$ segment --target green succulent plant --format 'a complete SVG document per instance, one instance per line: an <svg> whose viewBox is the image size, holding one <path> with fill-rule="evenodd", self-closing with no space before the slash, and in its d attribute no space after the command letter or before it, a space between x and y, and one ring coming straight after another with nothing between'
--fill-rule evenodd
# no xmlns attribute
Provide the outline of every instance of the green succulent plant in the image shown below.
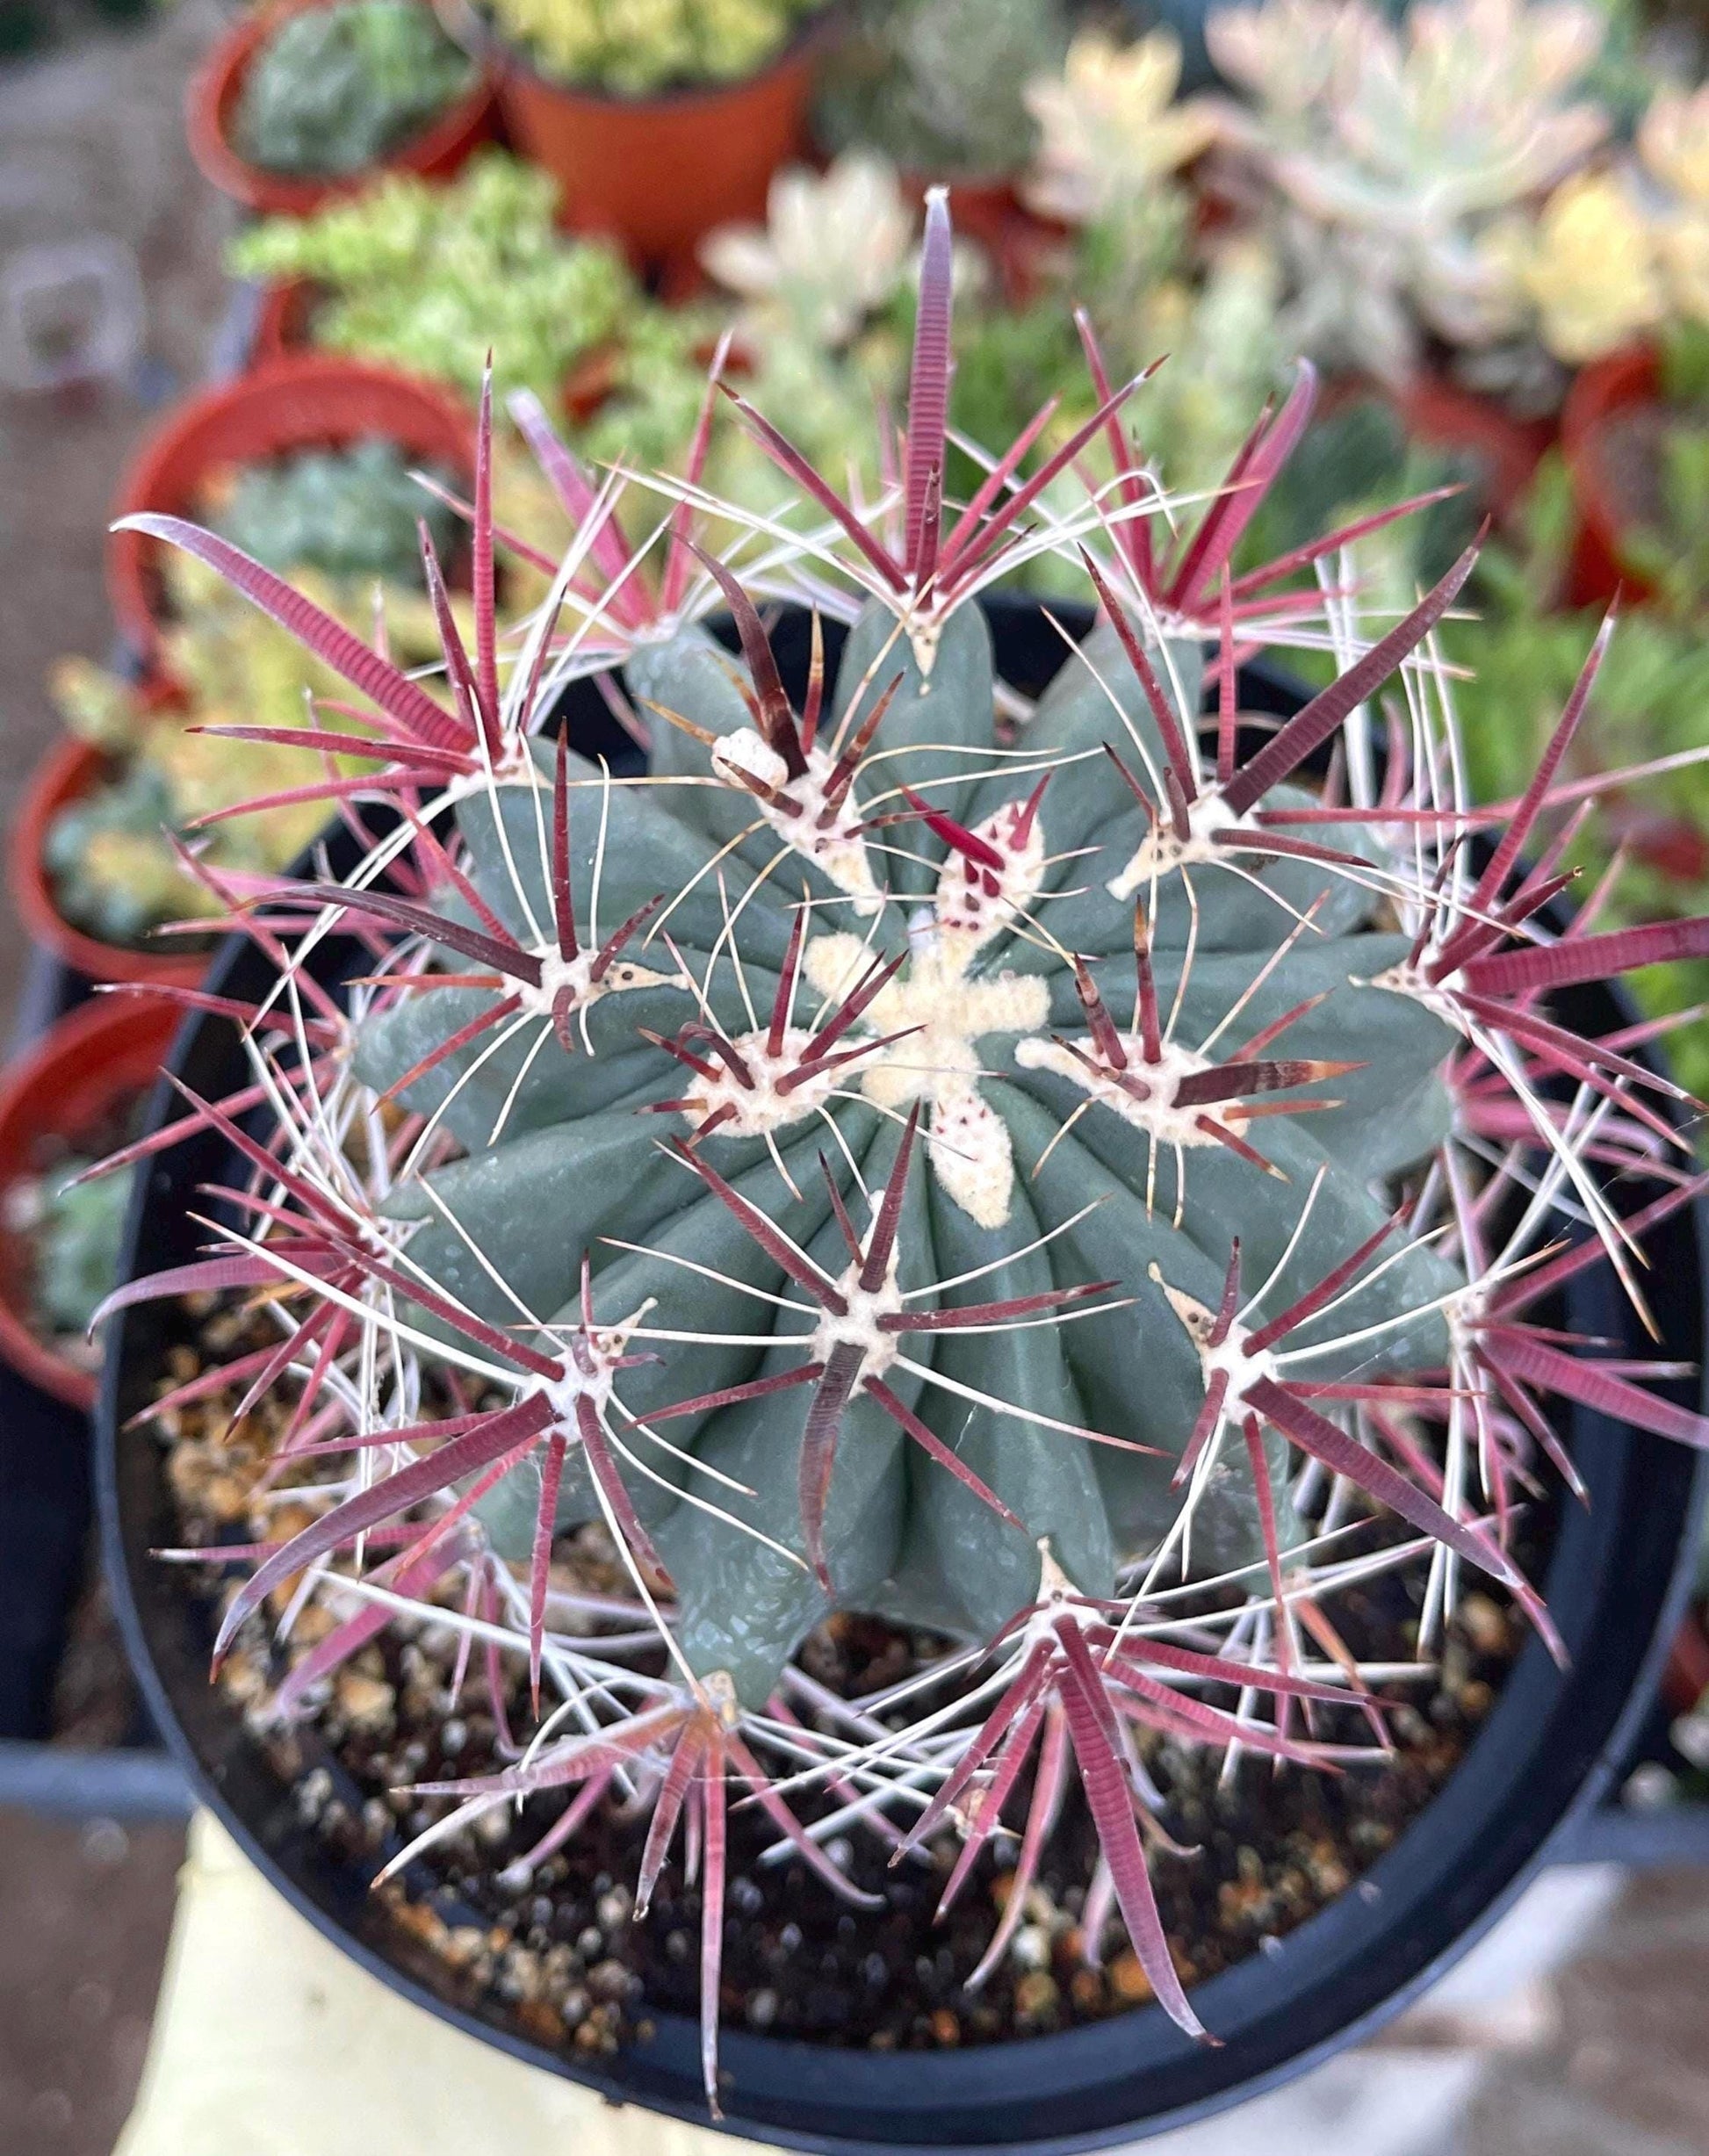
<svg viewBox="0 0 1709 2156"><path fill-rule="evenodd" d="M235 240L227 256L235 275L263 280L306 278L318 290L311 335L321 348L366 357L476 395L488 350L499 355L501 391L526 387L553 406L577 364L624 330L627 338L645 305L617 252L602 242L568 240L554 225L558 184L544 171L495 149L480 152L454 182L443 186L400 175L387 176L357 198L333 205L305 220L266 220Z"/></svg>
<svg viewBox="0 0 1709 2156"><path fill-rule="evenodd" d="M335 578L373 578L404 584L420 581L422 562L417 525L425 521L441 553L449 552L458 530L454 511L413 477L413 466L393 442L374 436L337 451L307 450L239 469L210 519L218 530L256 558L278 569L306 569ZM448 485L450 474L433 474Z"/></svg>
<svg viewBox="0 0 1709 2156"><path fill-rule="evenodd" d="M291 15L265 39L245 73L234 119L234 140L249 162L266 170L300 177L343 177L375 163L407 141L472 86L474 64L444 32L431 8L417 0L341 0Z"/></svg>
<svg viewBox="0 0 1709 2156"><path fill-rule="evenodd" d="M79 1180L95 1163L90 1158L72 1155L40 1181L32 1197L32 1290L36 1311L47 1331L82 1342L117 1280L133 1178L128 1171L89 1182Z"/></svg>
<svg viewBox="0 0 1709 2156"><path fill-rule="evenodd" d="M824 0L485 0L499 33L523 49L544 76L566 83L628 97L645 97L678 86L735 80L757 73L779 54L799 22Z"/></svg>
<svg viewBox="0 0 1709 2156"><path fill-rule="evenodd" d="M1057 67L1069 40L1065 16L1057 0L865 0L826 67L818 110L818 131L833 149L875 148L905 170L941 177L985 179L1010 176L1026 166L1037 133L1024 97L1030 80Z"/></svg>

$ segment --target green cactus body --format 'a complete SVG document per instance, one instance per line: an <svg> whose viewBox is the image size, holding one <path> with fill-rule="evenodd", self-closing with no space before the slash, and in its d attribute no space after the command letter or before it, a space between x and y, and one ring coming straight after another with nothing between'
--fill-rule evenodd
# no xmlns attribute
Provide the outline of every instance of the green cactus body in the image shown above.
<svg viewBox="0 0 1709 2156"><path fill-rule="evenodd" d="M1019 1836L1006 1905L967 1988L1007 1955L1075 1772L1100 1855L1081 1919L1090 1955L1117 1913L1160 2012L1199 2038L1140 1831L1169 1806L1176 1744L1330 1767L1350 1749L1309 1706L1377 1712L1391 1669L1347 1652L1323 1599L1377 1570L1419 1565L1418 1655L1439 1649L1462 1566L1494 1581L1562 1663L1568 1646L1516 1558L1510 1526L1540 1460L1588 1494L1541 1402L1553 1396L1701 1448L1709 1422L1635 1382L1677 1367L1572 1353L1546 1302L1605 1255L1642 1308L1629 1255L1697 1186L1662 1164L1679 1091L1643 1063L1648 1029L1581 1035L1555 991L1709 955L1709 919L1563 934L1548 912L1571 879L1540 819L1581 797L1568 758L1613 624L1592 645L1537 775L1509 812L1467 800L1448 676L1433 641L1475 567L1471 548L1374 642L1307 574L1379 526L1368 518L1235 576L1254 515L1309 421L1316 382L1304 364L1185 535L1137 458L1089 319L1078 323L1098 407L1047 449L1048 405L967 503L947 499L954 249L943 191L928 191L907 414L882 501L847 502L741 394L733 407L815 529L718 502L705 484L713 398L662 530L632 550L597 484L525 399L515 415L576 533L551 596L509 637L496 617L491 384L483 384L474 463L472 648L445 607L441 696L220 537L157 515L131 521L229 580L379 710L364 778L328 775L307 800L377 796L398 818L341 881L284 878L238 910L288 990L238 1013L276 1129L256 1136L249 1086L141 1143L217 1129L253 1174L220 1191L244 1224L112 1300L251 1293L285 1340L232 1366L294 1391L280 1447L337 1460L306 1519L221 1600L215 1668L300 1580L333 1619L290 1665L271 1711L305 1713L395 1605L484 1655L494 1728L514 1726L505 1649L527 1659L530 1735L489 1771L413 1785L431 1810L388 1871L535 1792L567 1800L505 1878L527 1876L609 1799L651 1811L634 1895L643 1916L680 1830L700 1907L702 2084L715 2118L730 1801L742 1789L799 1861L855 1907L883 1907L840 1869L840 1828L871 1821L901 1853L955 1830L941 1914L1001 1828ZM997 681L983 591L1048 553L1085 570L1100 611L1034 703ZM617 678L651 747L646 773L622 781L549 732L567 686ZM1238 653L1294 643L1346 656L1334 680L1273 730L1243 723ZM769 601L862 592L833 667L817 621L798 710L746 580ZM848 1686L819 1659L900 1626L912 1670ZM362 977L342 1005L312 959L341 928L362 936ZM1394 681L1399 725L1377 790L1367 725ZM1091 502L1065 499L1086 452L1116 465ZM740 661L698 624L724 606ZM296 745L329 758L349 744L315 726ZM208 1374L155 1398L165 1424Z"/></svg>
<svg viewBox="0 0 1709 2156"><path fill-rule="evenodd" d="M598 995L554 1033L542 1001L405 1088L408 1104L443 1116L465 1156L399 1188L409 1265L494 1323L573 1319L585 1252L597 1319L659 1352L619 1388L626 1419L768 1379L769 1389L660 1424L674 1447L625 1480L678 1592L678 1644L692 1668L729 1673L742 1700L761 1706L804 1633L833 1606L867 1608L983 1639L1037 1597L1044 1561L1094 1597L1165 1539L1182 1507L1175 1476L1210 1370L1192 1315L1216 1309L1234 1244L1269 1317L1384 1228L1377 1181L1427 1154L1446 1129L1447 1028L1420 1003L1368 985L1405 954L1363 880L1322 863L1159 843L1166 740L1120 642L1106 624L1068 661L1030 720L999 744L989 632L977 609L963 606L921 653L875 602L849 633L822 732L793 776L762 732L747 672L697 630L641 649L627 667L631 696L656 714L651 781L629 787L572 758L568 854L575 918L584 944L667 893ZM719 1194L669 1148L723 1107L694 1152L832 1282L853 1274L848 1237L887 1181L912 1109L924 1136L906 1168L893 1274L870 1308L937 1312L1113 1283L1072 1322L863 1334L824 1318ZM1454 1269L1396 1227L1347 1294L1287 1337L1312 1378L1441 1366ZM550 754L538 782L470 794L458 811L474 889L523 946L548 949ZM805 1558L799 1484L810 1392L790 1374L844 1338L861 1371L840 1413L823 1518L829 1590ZM1291 1014L1278 1055L1346 1066L1250 1123L1229 1100L1175 1103L1174 1092ZM494 1000L477 988L411 996L361 1028L357 1071L388 1085ZM1263 1559L1251 1473L1237 1446L1208 1468L1192 1518L1195 1560L1229 1569ZM1142 1099L1104 1064L1088 991L1142 1070L1136 900L1167 1036ZM838 1068L786 1093L775 1082L855 985L903 958L840 1037ZM539 1484L525 1475L482 1502L501 1550L524 1555ZM1201 686L1197 644L1178 640L1151 654L1174 707L1196 724ZM717 1032L739 1053L750 1084L663 1052ZM826 802L840 753L886 694L890 698L840 804ZM979 1481L984 1496L907 1437L876 1384ZM782 1056L769 1055L767 1014L793 966ZM587 1476L566 1474L559 1524L591 1513ZM1279 1489L1286 1446L1264 1438Z"/></svg>

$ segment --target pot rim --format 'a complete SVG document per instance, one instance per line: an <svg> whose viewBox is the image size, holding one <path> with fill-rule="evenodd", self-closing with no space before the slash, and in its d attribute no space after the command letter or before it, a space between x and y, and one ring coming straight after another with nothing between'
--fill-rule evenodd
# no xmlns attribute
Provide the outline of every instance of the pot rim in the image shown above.
<svg viewBox="0 0 1709 2156"><path fill-rule="evenodd" d="M1488 1718L1449 1780L1358 1882L1287 1934L1274 1954L1255 1953L1194 1987L1195 2006L1227 2041L1217 2051L1193 2045L1155 2008L1140 2008L1078 2029L951 2051L876 2053L727 2030L721 2050L731 2079L724 2131L790 2148L831 2152L1026 2149L1045 2156L1133 2141L1206 2117L1293 2078L1381 2026L1439 1978L1495 1922L1605 1792L1645 1713L1691 1584L1697 1517L1709 1491L1709 1458L1574 1410L1573 1448L1597 1502L1592 1512L1563 1503L1545 1585L1566 1638L1592 1648L1563 1676L1534 1636L1527 1638ZM198 1792L268 1878L306 1920L401 1996L522 2061L705 2129L695 2023L654 2008L655 2039L627 2048L610 2066L554 2051L442 1993L384 1947L381 1914L333 1862L293 1822L276 1777L260 1762L207 1756L242 1726L195 1667L181 1697L162 1669L147 1604L171 1594L181 1633L190 1602L140 1568L148 1524L129 1519L122 1421L137 1403L126 1386L125 1329L148 1323L147 1309L128 1309L113 1321L97 1439L97 1467L104 1545L118 1618L150 1708ZM1709 1265L1709 1209L1700 1203L1668 1223L1681 1261L1656 1268L1658 1316L1701 1342ZM1578 1289L1592 1330L1619 1330L1624 1306L1594 1272ZM168 1060L176 1071L218 1022L191 1016ZM149 1189L140 1179L128 1225L127 1265L148 1217ZM240 942L222 953L216 985L252 954ZM1619 1562L1638 1546L1637 1592ZM241 1787L247 1774L262 1792L251 1805Z"/></svg>
<svg viewBox="0 0 1709 2156"><path fill-rule="evenodd" d="M1651 595L1649 581L1621 565L1622 542L1632 526L1622 517L1606 484L1597 451L1609 421L1620 412L1661 402L1660 357L1655 346L1642 343L1625 347L1589 364L1574 379L1562 407L1561 440L1573 503L1585 534L1606 558L1613 580L1640 600Z"/></svg>
<svg viewBox="0 0 1709 2156"><path fill-rule="evenodd" d="M201 388L170 408L147 431L122 474L111 507L113 521L146 510L185 515L192 505L174 496L170 483L179 464L198 464L201 480L217 471L332 441L350 443L365 434L389 435L414 455L454 460L465 478L472 468L474 422L472 412L449 388L378 362L314 347L286 350L234 379ZM211 457L199 437L230 415L234 422L249 407L266 416L279 396L309 402L321 390L366 395L372 403L372 417L361 426L344 422L286 429L287 440L234 456ZM160 611L149 588L148 566L159 544L134 531L109 531L105 547L108 594L119 630L153 665L159 645ZM407 407L421 423L414 431L434 443L426 450L402 437L395 415Z"/></svg>
<svg viewBox="0 0 1709 2156"><path fill-rule="evenodd" d="M76 1136L52 1114L25 1114L28 1103L57 1069L102 1068L109 1056L128 1046L159 1058L177 1028L177 1012L160 999L133 994L118 998L97 997L55 1019L0 1075L0 1131L16 1127L22 1142L50 1135L70 1140ZM29 1381L68 1405L89 1413L97 1404L100 1381L97 1368L86 1368L61 1356L29 1323L27 1312L11 1294L11 1265L0 1267L0 1355ZM134 1078L112 1085L112 1097L134 1090ZM1 1230L8 1245L25 1239L8 1228ZM9 1190L18 1178L9 1176L4 1187Z"/></svg>
<svg viewBox="0 0 1709 2156"><path fill-rule="evenodd" d="M249 68L280 23L313 9L343 4L344 0L265 0L263 4L232 24L215 42L185 91L185 127L191 154L204 177L223 193L260 214L306 215L323 204L363 191L385 173L432 175L477 146L490 119L497 87L485 55L463 47L477 71L471 84L380 157L350 172L336 174L284 173L255 164L239 151L229 133L228 119ZM426 0L430 13L441 11Z"/></svg>
<svg viewBox="0 0 1709 2156"><path fill-rule="evenodd" d="M56 743L32 771L14 826L7 873L14 906L31 938L76 973L97 984L141 987L194 986L203 979L212 961L213 952L175 952L169 944L136 948L106 943L66 919L56 904L42 852L47 828L59 811L88 794L107 761L97 746L69 734Z"/></svg>
<svg viewBox="0 0 1709 2156"><path fill-rule="evenodd" d="M496 78L518 77L547 94L587 108L614 108L640 118L661 112L685 112L740 95L808 61L831 32L842 0L822 0L768 61L748 74L729 79L683 83L649 92L623 92L557 79L533 63L525 47L505 38L486 13L470 1L463 10L471 21L470 43Z"/></svg>

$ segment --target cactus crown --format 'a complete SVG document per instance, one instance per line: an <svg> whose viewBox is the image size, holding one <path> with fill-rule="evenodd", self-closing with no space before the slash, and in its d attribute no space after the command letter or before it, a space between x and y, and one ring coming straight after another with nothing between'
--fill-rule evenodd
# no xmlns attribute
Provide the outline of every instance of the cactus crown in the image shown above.
<svg viewBox="0 0 1709 2156"><path fill-rule="evenodd" d="M1135 449L1090 337L1100 410L1021 477L1047 409L965 503L944 501L951 235L941 198L929 204L910 409L883 501L849 505L739 399L736 408L808 497L803 516L754 521L700 494L703 429L652 555L619 534L617 481L599 487L523 411L576 531L545 606L500 647L484 405L472 525L475 649L465 651L428 544L446 667L430 690L210 534L147 519L289 623L371 705L368 776L323 782L329 800L382 799L394 813L351 877L282 883L239 920L278 957L287 990L251 1020L256 1087L235 1103L190 1102L254 1171L241 1218L202 1265L120 1299L202 1285L258 1290L284 1330L248 1376L294 1388L289 1438L338 1462L325 1511L256 1566L227 1607L220 1652L282 1581L307 1568L345 1616L286 1679L285 1713L386 1620L354 1578L502 1636L559 1705L537 1743L497 1777L462 1785L438 1835L529 1790L576 1790L552 1845L615 1785L653 1793L642 1901L686 1813L704 1871L707 2095L713 2072L726 1782L746 1785L785 1837L844 1886L771 1780L780 1759L883 1831L900 1792L909 1841L954 1822L968 1838L954 1892L1033 1762L1029 1864L1072 1763L1103 1842L1101 1877L1166 2011L1201 2034L1163 1940L1136 1821L1154 1801L1133 1731L1319 1759L1289 1700L1349 1697L1343 1669L1306 1658L1295 1616L1329 1573L1302 1489L1333 1488L1399 1515L1432 1554L1430 1634L1460 1567L1493 1575L1552 1640L1548 1617L1508 1552L1512 1500L1540 1453L1573 1472L1537 1399L1557 1391L1695 1443L1702 1424L1525 1321L1534 1300L1606 1252L1639 1292L1608 1172L1657 1177L1652 1215L1690 1198L1655 1079L1626 1040L1583 1040L1540 1007L1548 989L1709 945L1709 925L1554 933L1559 844L1522 866L1558 779L1607 631L1525 798L1492 811L1466 803L1433 627L1466 582L1471 555L1374 642L1361 636L1345 583L1309 580L1357 530L1237 575L1230 557L1311 406L1309 371L1186 530ZM802 1640L840 1607L938 1629L950 1642L930 1690L883 1726L815 1695L816 1727L797 1721ZM1030 551L1080 561L1099 616L1034 708L998 680L980 590ZM603 1519L667 1656L635 1669L578 1634L551 1579L555 1532ZM638 780L584 760L544 725L565 680L617 674L650 755ZM1257 645L1328 643L1342 671L1278 727L1245 724L1238 667ZM818 614L795 697L752 594L818 596L847 624L833 667ZM334 926L381 954L344 1010L304 962ZM1170 1619L1171 1592L1209 1577L1236 1589L1217 1648ZM1043 487L1098 454L1109 470L1066 520ZM1273 1724L1209 1704L1220 1683L1275 1703ZM703 624L725 607L739 660Z"/></svg>

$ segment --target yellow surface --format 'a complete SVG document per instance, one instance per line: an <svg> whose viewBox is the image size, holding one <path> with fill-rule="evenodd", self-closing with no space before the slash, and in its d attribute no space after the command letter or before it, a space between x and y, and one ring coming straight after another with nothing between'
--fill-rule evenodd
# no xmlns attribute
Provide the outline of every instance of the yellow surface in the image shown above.
<svg viewBox="0 0 1709 2156"><path fill-rule="evenodd" d="M140 2098L114 2156L739 2156L758 2145L606 2102L576 2086L515 2061L398 1997L325 1941L252 1869L212 1819L199 1814L192 1823L167 1966Z"/></svg>

